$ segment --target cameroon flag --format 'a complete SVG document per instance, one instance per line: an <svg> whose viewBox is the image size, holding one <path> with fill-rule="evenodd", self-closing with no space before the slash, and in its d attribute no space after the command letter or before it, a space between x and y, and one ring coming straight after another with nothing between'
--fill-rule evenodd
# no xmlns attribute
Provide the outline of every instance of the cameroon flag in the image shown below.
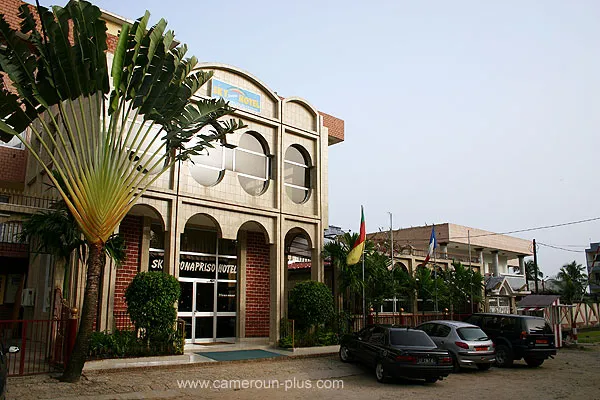
<svg viewBox="0 0 600 400"><path fill-rule="evenodd" d="M364 215L363 207L361 205L361 217L360 232L359 237L355 243L351 251L348 253L346 263L348 265L353 265L358 263L363 252L365 244L366 236L366 231Z"/></svg>

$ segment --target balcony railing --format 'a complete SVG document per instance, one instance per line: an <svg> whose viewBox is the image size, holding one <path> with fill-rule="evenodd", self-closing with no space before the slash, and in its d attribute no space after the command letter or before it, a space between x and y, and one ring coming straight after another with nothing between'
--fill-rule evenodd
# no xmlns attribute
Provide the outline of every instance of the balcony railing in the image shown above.
<svg viewBox="0 0 600 400"><path fill-rule="evenodd" d="M442 260L452 260L459 261L462 263L469 263L469 257L468 255L452 253L444 253L436 251L435 259ZM416 256L425 258L429 252L427 250L411 249L405 249L399 254ZM470 259L471 263L478 264L480 263L479 256L471 255Z"/></svg>
<svg viewBox="0 0 600 400"><path fill-rule="evenodd" d="M11 221L9 222L0 223L0 243L21 243L19 240L19 236L22 231L22 223L19 221Z"/></svg>
<svg viewBox="0 0 600 400"><path fill-rule="evenodd" d="M51 208L56 199L48 197L42 197L30 196L17 192L8 191L4 190L0 190L0 208L4 205L11 205L15 206L28 207L40 209L47 209Z"/></svg>

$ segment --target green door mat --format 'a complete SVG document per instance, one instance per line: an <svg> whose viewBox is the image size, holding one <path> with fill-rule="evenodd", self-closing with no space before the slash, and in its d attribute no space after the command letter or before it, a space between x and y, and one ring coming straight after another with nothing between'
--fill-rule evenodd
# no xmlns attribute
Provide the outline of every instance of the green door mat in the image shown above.
<svg viewBox="0 0 600 400"><path fill-rule="evenodd" d="M283 355L263 350L238 350L234 351L210 352L197 352L196 354L206 357L210 358L217 361L228 361L239 360L256 359L265 358L284 357Z"/></svg>

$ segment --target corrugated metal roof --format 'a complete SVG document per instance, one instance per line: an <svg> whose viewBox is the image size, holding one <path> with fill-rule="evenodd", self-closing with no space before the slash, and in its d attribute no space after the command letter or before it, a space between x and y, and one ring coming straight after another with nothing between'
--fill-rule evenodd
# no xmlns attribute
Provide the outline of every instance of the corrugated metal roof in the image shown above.
<svg viewBox="0 0 600 400"><path fill-rule="evenodd" d="M521 308L530 308L547 307L552 305L556 300L561 297L557 295L529 295L524 298L517 303L517 306Z"/></svg>

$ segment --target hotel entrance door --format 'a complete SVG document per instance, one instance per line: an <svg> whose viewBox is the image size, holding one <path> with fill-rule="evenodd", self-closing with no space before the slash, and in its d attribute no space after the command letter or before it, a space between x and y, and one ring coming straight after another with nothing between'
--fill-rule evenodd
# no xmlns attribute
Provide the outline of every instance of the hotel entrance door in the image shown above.
<svg viewBox="0 0 600 400"><path fill-rule="evenodd" d="M178 316L186 322L186 343L198 343L216 341L234 341L236 336L235 329L237 312L236 311L236 282L229 280L180 278L181 292Z"/></svg>
<svg viewBox="0 0 600 400"><path fill-rule="evenodd" d="M235 341L236 333L237 301L237 266L236 245L235 241L213 238L213 253L194 251L180 251L179 278L181 289L178 311L178 318L185 320L186 334L186 343L198 343L220 341ZM207 231L201 231L193 236L208 236ZM188 239L188 245L192 241Z"/></svg>

